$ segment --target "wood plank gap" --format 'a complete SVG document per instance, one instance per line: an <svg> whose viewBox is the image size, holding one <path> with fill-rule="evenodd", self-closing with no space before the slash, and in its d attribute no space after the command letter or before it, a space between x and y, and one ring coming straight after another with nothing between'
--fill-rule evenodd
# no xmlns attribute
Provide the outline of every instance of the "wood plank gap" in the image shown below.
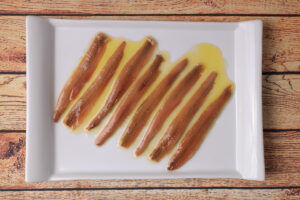
<svg viewBox="0 0 300 200"><path fill-rule="evenodd" d="M244 16L255 17L300 17L300 14L227 14L223 13L213 14L175 14L176 13L172 14L87 14L89 13L83 14L37 14L15 13L0 13L0 16L222 16L229 16L227 17L235 16L246 17Z"/></svg>
<svg viewBox="0 0 300 200"><path fill-rule="evenodd" d="M13 75L26 75L26 72L11 71L0 71L0 74Z"/></svg>
<svg viewBox="0 0 300 200"><path fill-rule="evenodd" d="M300 72L298 71L285 71L281 72L262 72L263 75L298 75L299 74L300 76Z"/></svg>
<svg viewBox="0 0 300 200"><path fill-rule="evenodd" d="M0 133L26 133L26 130L8 130L2 129L4 130L0 130Z"/></svg>
<svg viewBox="0 0 300 200"><path fill-rule="evenodd" d="M300 129L263 129L263 132L300 132Z"/></svg>
<svg viewBox="0 0 300 200"><path fill-rule="evenodd" d="M192 190L211 189L227 189L231 190L238 189L244 190L245 189L251 190L264 189L268 189L272 190L279 189L300 189L300 186L288 186L286 187L140 187L136 188L132 187L116 188L55 188L35 189L0 189L0 192L4 192L11 191L9 192L26 191L89 191L114 190L118 191L123 190Z"/></svg>

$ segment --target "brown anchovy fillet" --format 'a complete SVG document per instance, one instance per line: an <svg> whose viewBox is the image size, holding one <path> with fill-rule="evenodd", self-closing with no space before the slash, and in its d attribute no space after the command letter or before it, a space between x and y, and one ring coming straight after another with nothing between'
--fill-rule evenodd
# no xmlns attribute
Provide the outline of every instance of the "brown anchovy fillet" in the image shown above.
<svg viewBox="0 0 300 200"><path fill-rule="evenodd" d="M168 170L175 170L179 168L187 162L195 153L198 149L202 143L207 132L214 122L219 114L220 114L224 106L228 101L232 94L232 85L228 86L216 100L210 104L196 122L183 138L176 151L172 156L169 162Z"/></svg>
<svg viewBox="0 0 300 200"><path fill-rule="evenodd" d="M109 39L106 35L102 33L98 33L93 40L88 50L82 59L80 63L66 83L64 87L61 92L54 110L53 119L54 122L57 122L72 100L74 100L79 93L82 88L89 79L96 68L99 62L102 57L106 47L106 45Z"/></svg>
<svg viewBox="0 0 300 200"><path fill-rule="evenodd" d="M128 92L117 108L117 109L113 115L110 119L108 123L102 131L97 137L94 144L101 145L117 130L117 129L131 112L132 111L139 100L144 94L152 83L156 80L160 72L159 69L160 66L163 61L163 57L159 55L157 55L155 59L149 68L137 81Z"/></svg>
<svg viewBox="0 0 300 200"><path fill-rule="evenodd" d="M186 66L188 62L188 59L184 59L176 65L164 78L158 85L155 89L144 101L139 107L135 113L128 126L127 127L120 140L120 145L127 148L133 143L146 123L154 109L156 108L159 103L165 95L169 89Z"/></svg>
<svg viewBox="0 0 300 200"><path fill-rule="evenodd" d="M74 129L80 125L83 120L85 116L90 110L93 106L97 99L101 94L104 89L115 72L122 58L124 53L124 49L126 45L126 42L122 42L113 54L106 63L103 68L100 72L95 80L92 84L72 108L64 120L65 124L73 129Z"/></svg>
<svg viewBox="0 0 300 200"><path fill-rule="evenodd" d="M160 129L167 118L180 103L186 94L192 87L200 77L200 73L203 69L202 66L198 65L198 66L194 67L183 79L171 92L166 99L163 104L154 117L148 129L141 142L137 148L135 154L138 156L143 153L151 141Z"/></svg>
<svg viewBox="0 0 300 200"><path fill-rule="evenodd" d="M182 135L195 114L201 106L209 93L213 87L215 79L217 75L217 72L212 72L195 93L188 101L185 105L180 111L176 117L171 123L166 132L150 155L150 159L157 162L167 154L176 144Z"/></svg>
<svg viewBox="0 0 300 200"><path fill-rule="evenodd" d="M113 89L108 98L104 106L101 110L88 126L86 130L90 130L98 125L102 120L112 109L117 103L132 83L138 75L141 70L149 60L152 55L157 43L153 38L149 37L147 39L142 46L130 60L126 63L113 87Z"/></svg>

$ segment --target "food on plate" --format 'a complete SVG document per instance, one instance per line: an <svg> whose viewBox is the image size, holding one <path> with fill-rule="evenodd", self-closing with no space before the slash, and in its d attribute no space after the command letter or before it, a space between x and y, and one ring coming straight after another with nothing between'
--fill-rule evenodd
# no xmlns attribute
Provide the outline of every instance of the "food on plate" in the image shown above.
<svg viewBox="0 0 300 200"><path fill-rule="evenodd" d="M166 132L150 155L150 159L157 162L171 150L176 144L184 132L193 117L198 110L201 106L209 92L212 90L217 73L212 71L210 74L191 98L187 102L185 106L180 110L176 117L171 123L168 128Z"/></svg>
<svg viewBox="0 0 300 200"><path fill-rule="evenodd" d="M170 159L168 167L168 170L175 170L179 168L187 162L195 153L198 149L202 143L206 134L222 110L222 109L229 99L232 94L232 85L228 85L230 86L226 87L219 97L208 106L196 122L183 138L183 139Z"/></svg>
<svg viewBox="0 0 300 200"><path fill-rule="evenodd" d="M137 103L139 100L147 90L151 84L155 81L159 74L160 73L159 68L160 67L162 62L163 62L163 58L161 55L157 55L154 60L150 67L147 70L134 84L130 89L125 97L123 98L118 107L111 118L108 123L105 127L97 137L94 144L101 145L116 131L116 130L134 108Z"/></svg>
<svg viewBox="0 0 300 200"><path fill-rule="evenodd" d="M90 130L98 125L102 120L112 109L115 105L121 98L136 78L137 77L139 73L149 60L151 57L157 44L157 43L154 38L150 37L148 37L142 46L135 54L127 63L122 70L117 80L114 84L113 89L110 94L104 106L101 110L88 126L87 129Z"/></svg>
<svg viewBox="0 0 300 200"><path fill-rule="evenodd" d="M142 154L158 131L160 130L167 117L169 116L180 103L187 93L189 91L199 78L203 67L199 65L197 65L191 70L177 86L173 89L156 114L138 147L137 146L136 152L135 152L137 156Z"/></svg>
<svg viewBox="0 0 300 200"><path fill-rule="evenodd" d="M144 101L139 107L135 113L129 124L126 128L120 140L119 144L124 147L128 147L133 143L140 132L147 122L150 117L152 113L169 89L173 84L179 75L184 69L188 63L188 59L184 59L178 63L160 82L154 91L151 92L151 93Z"/></svg>
<svg viewBox="0 0 300 200"><path fill-rule="evenodd" d="M101 94L118 67L124 53L124 49L127 43L123 41L108 60L94 81L86 91L80 98L72 108L67 115L64 120L65 124L73 129L74 129L80 125L80 124L83 120L85 116L89 111L92 107L97 99Z"/></svg>
<svg viewBox="0 0 300 200"><path fill-rule="evenodd" d="M226 75L225 61L220 50L215 46L207 43L196 45L174 62L171 62L169 53L165 51L155 52L158 42L150 35L139 41L131 41L124 38L114 38L99 32L93 40L89 48L61 91L54 110L53 121L57 121L64 115L63 123L73 131L87 131L91 134L99 133L95 139L95 144L101 146L113 135L121 134L119 145L126 148L133 146L135 155L138 156L142 154L149 155L150 160L158 162L168 154L175 150L169 161L168 170L176 170L185 164L197 151L204 139L208 131L233 93L233 84Z"/></svg>
<svg viewBox="0 0 300 200"><path fill-rule="evenodd" d="M72 74L66 83L60 94L56 104L53 116L53 122L57 122L72 100L74 100L77 96L85 84L90 78L97 66L105 50L106 45L109 40L108 36L102 33L98 33L93 40L89 48L83 57L78 66Z"/></svg>

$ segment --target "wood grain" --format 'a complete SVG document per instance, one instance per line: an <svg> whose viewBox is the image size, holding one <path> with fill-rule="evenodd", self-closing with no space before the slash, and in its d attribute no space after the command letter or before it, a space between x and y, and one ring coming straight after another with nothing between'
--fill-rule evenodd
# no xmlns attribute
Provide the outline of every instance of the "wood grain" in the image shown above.
<svg viewBox="0 0 300 200"><path fill-rule="evenodd" d="M258 19L263 20L264 27L263 48L263 72L271 72L300 71L300 34L299 30L300 24L300 17L219 17L189 16L124 16L120 17L116 16L71 17L61 17L57 16L54 18L75 19L95 19L102 20L100 19L125 20L155 20L190 21L216 21L225 22L251 20ZM25 34L25 17L0 16L0 72L26 72Z"/></svg>
<svg viewBox="0 0 300 200"><path fill-rule="evenodd" d="M263 90L263 125L265 129L300 129L300 75L264 75L262 84Z"/></svg>
<svg viewBox="0 0 300 200"><path fill-rule="evenodd" d="M228 0L176 1L151 0L145 1L126 0L104 1L87 1L79 0L75 2L70 0L50 1L5 0L0 2L0 13L8 16L0 16L0 74L0 117L0 199L63 199L90 199L94 198L111 199L208 199L300 199L300 132L294 131L264 132L266 174L266 180L262 182L231 179L188 179L142 180L98 180L64 181L37 183L24 183L25 153L25 134L26 108L26 79L25 74L17 75L26 72L25 28L25 16L9 16L9 14L22 15L28 14L49 15L54 18L75 19L152 20L191 21L214 21L227 22L259 19L263 21L264 26L263 45L263 72L300 72L300 16L299 0L291 0L267 1L263 0L251 1ZM300 129L300 75L292 74L288 75L263 75L263 95L264 129ZM196 16L192 14L224 14L245 15L249 14L270 16ZM102 15L115 15L113 16L55 16L58 15ZM205 187L202 189L176 189L176 187ZM263 188L265 187L291 187L285 189ZM287 17L274 16L279 15L290 15ZM245 187L250 189L236 189L239 187ZM122 16L125 14L135 15L137 16ZM222 187L213 189L208 187ZM17 133L13 130L22 130ZM13 192L9 189L18 189ZM17 73L8 75L4 73ZM175 187L173 190L167 187ZM226 187L236 187L232 189Z"/></svg>
<svg viewBox="0 0 300 200"><path fill-rule="evenodd" d="M263 112L264 120L263 124L265 129L300 129L300 75L263 75ZM26 79L25 75L10 75L0 74L0 130L26 130Z"/></svg>
<svg viewBox="0 0 300 200"><path fill-rule="evenodd" d="M288 131L290 132L265 132L264 135L266 174L266 180L262 182L256 181L250 181L234 179L175 179L153 180L149 179L143 180L93 180L71 181L62 181L38 183L24 183L25 155L25 133L0 133L0 189L45 188L129 188L142 188L149 187L153 188L158 187L277 187L300 186L300 132Z"/></svg>
<svg viewBox="0 0 300 200"><path fill-rule="evenodd" d="M266 1L262 0L248 1L230 0L232 1L220 0L203 0L199 1L195 0L185 1L171 0L173 1L155 0L156 1L148 0L144 1L128 0L99 1L89 0L88 1L80 0L75 2L71 0L53 1L46 1L38 0L34 1L18 0L15 1L5 0L1 2L0 13L13 14L60 14L64 15L69 14L299 14L300 12L299 4L299 0L279 1Z"/></svg>
<svg viewBox="0 0 300 200"><path fill-rule="evenodd" d="M26 61L25 32L25 17L19 18L21 17L0 17L0 72L26 72Z"/></svg>
<svg viewBox="0 0 300 200"><path fill-rule="evenodd" d="M164 200L175 199L179 200L200 199L228 199L232 200L247 199L254 199L267 200L271 199L278 200L286 199L293 200L293 199L298 200L300 197L300 189L259 189L255 190L237 189L204 189L200 190L174 189L169 190L103 190L83 190L61 191L8 191L0 192L0 198L11 199L95 199L100 198L104 200L109 199L126 199L145 199L149 200L158 199Z"/></svg>
<svg viewBox="0 0 300 200"><path fill-rule="evenodd" d="M1 74L0 77L0 130L26 130L26 79L25 75L5 75Z"/></svg>

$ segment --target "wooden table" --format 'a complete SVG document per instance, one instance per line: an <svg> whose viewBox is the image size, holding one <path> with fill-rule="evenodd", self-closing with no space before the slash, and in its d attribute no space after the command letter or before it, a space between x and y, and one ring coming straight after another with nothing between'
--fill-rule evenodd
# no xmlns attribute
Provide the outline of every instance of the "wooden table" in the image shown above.
<svg viewBox="0 0 300 200"><path fill-rule="evenodd" d="M19 198L58 198L81 198L88 199L96 197L106 199L129 199L134 198L143 199L174 199L191 199L202 198L252 199L256 198L267 199L300 199L300 194L300 0L293 0L267 1L263 0L251 1L230 0L176 1L168 1L158 0L141 2L128 0L104 1L76 1L66 0L45 2L41 0L26 1L22 0L5 0L0 2L0 199ZM24 178L26 111L26 62L25 39L25 16L30 14L58 18L87 19L156 20L195 21L239 21L257 19L263 20L264 27L263 46L263 91L264 135L266 174L266 180L262 182L231 179L180 179L158 180L107 180L63 181L39 183L25 183Z"/></svg>

